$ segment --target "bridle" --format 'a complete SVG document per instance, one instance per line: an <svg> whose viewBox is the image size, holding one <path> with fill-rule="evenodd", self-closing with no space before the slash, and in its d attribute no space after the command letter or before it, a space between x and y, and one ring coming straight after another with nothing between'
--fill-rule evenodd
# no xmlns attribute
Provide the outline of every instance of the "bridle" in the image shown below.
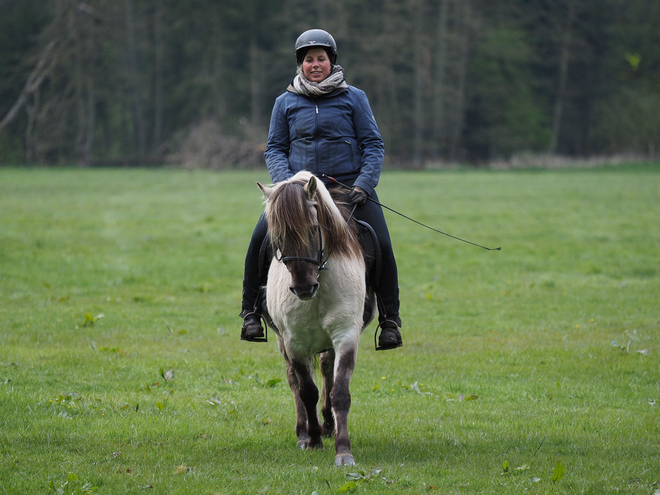
<svg viewBox="0 0 660 495"><path fill-rule="evenodd" d="M275 258L276 260L281 262L286 265L292 262L304 262L316 265L317 269L317 278L321 270L328 270L327 265L329 254L327 256L323 247L323 240L321 230L321 226L317 224L317 229L319 240L319 246L316 258L300 256L281 256L281 250L276 242L274 242ZM280 255L278 258L278 251Z"/></svg>

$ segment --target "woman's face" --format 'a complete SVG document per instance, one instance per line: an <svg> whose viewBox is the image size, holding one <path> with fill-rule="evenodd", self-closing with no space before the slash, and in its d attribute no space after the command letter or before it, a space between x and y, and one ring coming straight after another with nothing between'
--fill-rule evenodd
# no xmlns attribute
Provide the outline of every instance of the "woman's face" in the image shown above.
<svg viewBox="0 0 660 495"><path fill-rule="evenodd" d="M322 48L313 48L308 50L303 60L302 65L303 73L308 80L314 82L320 82L326 79L329 75L331 71L331 64L326 51Z"/></svg>

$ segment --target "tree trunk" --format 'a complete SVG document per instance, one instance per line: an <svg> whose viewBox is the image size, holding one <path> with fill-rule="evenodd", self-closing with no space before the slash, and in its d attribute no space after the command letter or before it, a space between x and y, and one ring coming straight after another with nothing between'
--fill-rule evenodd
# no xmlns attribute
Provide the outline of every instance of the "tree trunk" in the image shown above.
<svg viewBox="0 0 660 495"><path fill-rule="evenodd" d="M415 74L414 85L414 137L413 164L414 168L418 169L422 167L423 151L423 143L424 137L423 133L424 123L424 74L422 32L422 1L411 2L413 10L414 26L414 70Z"/></svg>
<svg viewBox="0 0 660 495"><path fill-rule="evenodd" d="M452 0L441 0L438 14L437 49L434 91L433 120L433 126L432 155L435 160L441 160L444 149L444 144L448 141L445 135L446 129L446 115L445 108L446 90L447 50L449 3Z"/></svg>
<svg viewBox="0 0 660 495"><path fill-rule="evenodd" d="M73 88L74 86L77 115L76 151L78 166L84 167L89 165L84 153L85 133L87 129L86 120L87 116L85 99L84 95L83 66L84 62L83 49L83 40L79 28L76 15L76 9L69 9L69 28L74 51L74 74Z"/></svg>
<svg viewBox="0 0 660 495"><path fill-rule="evenodd" d="M221 12L216 8L208 14L212 25L212 68L214 108L214 113L219 120L224 119L228 112L228 95L223 83L223 80L227 71L225 64L225 56L223 50L223 46L227 45L224 36L224 29Z"/></svg>
<svg viewBox="0 0 660 495"><path fill-rule="evenodd" d="M154 122L152 150L157 151L162 141L164 110L163 99L163 68L164 64L163 21L163 10L160 2L156 1L154 7L154 50L155 54L154 65Z"/></svg>
<svg viewBox="0 0 660 495"><path fill-rule="evenodd" d="M87 167L91 164L93 157L93 150L96 119L96 101L92 78L87 76L86 92L87 96L86 120L85 133L86 134L83 151L83 161Z"/></svg>
<svg viewBox="0 0 660 495"><path fill-rule="evenodd" d="M28 117L28 122L26 126L25 135L26 163L34 163L36 156L36 143L33 134L34 126L36 119L36 115L38 111L40 101L40 97L38 89L31 93L32 101L30 101L30 97L26 98L25 106Z"/></svg>
<svg viewBox="0 0 660 495"><path fill-rule="evenodd" d="M262 59L261 52L258 47L256 38L256 34L252 34L250 41L250 75L251 97L251 122L253 126L260 126L262 123L262 117L261 113L262 105L262 83L263 79L261 76L264 66L264 62Z"/></svg>
<svg viewBox="0 0 660 495"><path fill-rule="evenodd" d="M129 76L131 92L131 108L133 116L134 130L137 138L138 156L142 160L146 155L146 149L145 122L142 107L142 99L140 94L139 73L139 68L137 55L136 36L133 7L133 0L126 0L126 20Z"/></svg>
<svg viewBox="0 0 660 495"><path fill-rule="evenodd" d="M458 4L456 18L457 16L459 47L459 57L457 65L456 88L454 103L449 157L450 161L455 162L460 159L460 152L461 142L466 116L466 87L469 50L472 17L471 0L464 0Z"/></svg>
<svg viewBox="0 0 660 495"><path fill-rule="evenodd" d="M51 57L51 53L56 43L55 41L51 41L46 47L40 57L34 69L28 78L24 87L16 101L4 117L0 123L0 131L10 124L16 117L21 108L27 103L28 95L33 92L37 91L39 87L45 78L55 66L56 61L56 57Z"/></svg>
<svg viewBox="0 0 660 495"><path fill-rule="evenodd" d="M572 28L575 18L575 0L569 0L566 24L563 33L561 44L561 49L557 95L555 102L553 116L552 132L550 148L550 153L556 153L558 148L563 110L565 102L568 72L568 68L570 56Z"/></svg>

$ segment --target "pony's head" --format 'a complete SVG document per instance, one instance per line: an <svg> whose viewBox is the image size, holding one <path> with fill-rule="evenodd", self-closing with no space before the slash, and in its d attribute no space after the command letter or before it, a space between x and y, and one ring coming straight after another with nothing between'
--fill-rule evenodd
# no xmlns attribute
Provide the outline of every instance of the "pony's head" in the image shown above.
<svg viewBox="0 0 660 495"><path fill-rule="evenodd" d="M275 255L279 261L285 264L291 276L290 290L301 299L306 300L313 298L319 287L319 275L330 255L339 257L351 254L361 256L357 239L353 236L340 212L323 183L309 172L300 172L291 179L271 187L258 184L262 191L266 200L266 215Z"/></svg>

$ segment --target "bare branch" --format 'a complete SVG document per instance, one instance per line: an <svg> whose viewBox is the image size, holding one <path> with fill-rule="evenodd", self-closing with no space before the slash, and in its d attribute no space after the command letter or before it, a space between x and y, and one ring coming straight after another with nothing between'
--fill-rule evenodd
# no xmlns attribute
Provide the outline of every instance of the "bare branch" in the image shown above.
<svg viewBox="0 0 660 495"><path fill-rule="evenodd" d="M0 132L9 125L16 117L19 111L26 103L28 95L36 91L46 77L54 67L56 63L55 57L49 59L51 53L57 41L53 40L46 47L40 57L34 69L28 78L26 83L15 103L0 122Z"/></svg>

